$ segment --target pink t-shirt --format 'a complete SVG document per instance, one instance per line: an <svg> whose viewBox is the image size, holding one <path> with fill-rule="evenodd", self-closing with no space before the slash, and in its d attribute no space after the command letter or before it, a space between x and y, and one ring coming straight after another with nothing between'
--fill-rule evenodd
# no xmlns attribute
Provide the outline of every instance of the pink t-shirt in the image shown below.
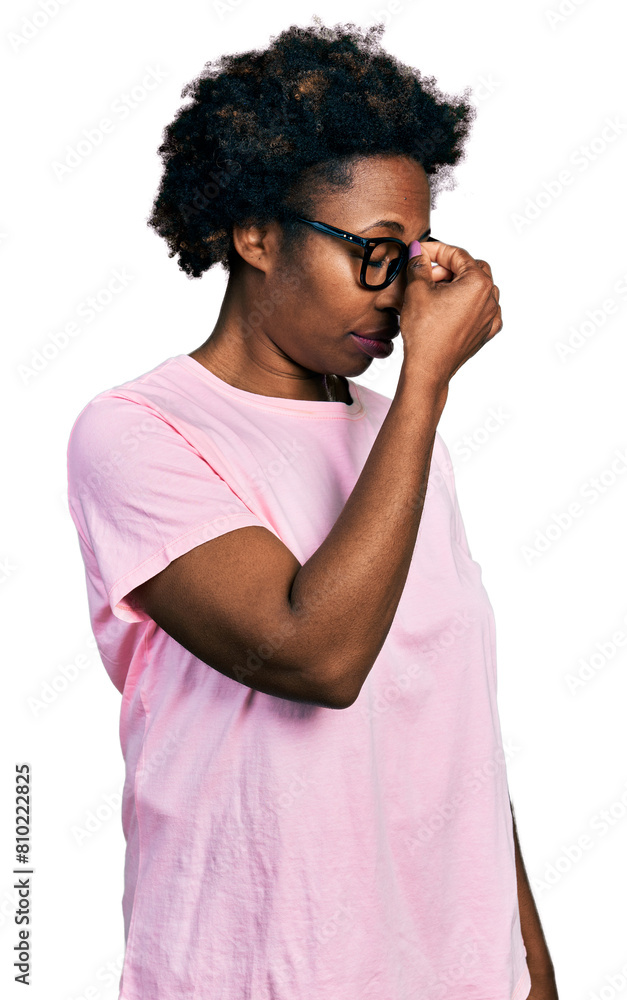
<svg viewBox="0 0 627 1000"><path fill-rule="evenodd" d="M512 819L497 704L494 618L478 564L471 558L458 506L449 451L437 432L426 497L410 571L391 629L355 703L345 710L329 709L259 693L201 661L125 600L130 591L193 547L242 526L262 525L279 537L303 565L325 540L355 485L391 403L390 398L349 380L352 404L267 397L232 387L184 353L119 386L101 392L86 405L73 424L68 447L69 504L84 561L91 623L104 666L121 695L120 739L126 770L121 819L127 844L123 901L126 945L119 1000L524 1000L531 987L518 911ZM272 654L272 637L246 653L251 667Z"/></svg>

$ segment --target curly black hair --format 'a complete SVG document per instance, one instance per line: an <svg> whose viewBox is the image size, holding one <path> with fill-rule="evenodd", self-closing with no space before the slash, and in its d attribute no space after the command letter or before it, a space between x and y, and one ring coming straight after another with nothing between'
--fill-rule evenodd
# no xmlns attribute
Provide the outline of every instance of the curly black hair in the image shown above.
<svg viewBox="0 0 627 1000"><path fill-rule="evenodd" d="M181 96L193 98L164 130L159 152L165 167L147 224L168 242L170 258L178 253L180 269L194 279L218 262L231 275L243 261L233 243L232 226L279 220L283 235L282 250L294 252L310 235L310 229L294 220L295 213L311 217L317 194L325 183L347 188L352 182L352 166L366 155L406 155L418 161L430 177L432 208L439 189L453 189L452 168L465 155L463 145L477 112L469 100L469 86L459 98L441 93L433 77L426 77L380 49L381 22L363 30L352 23L327 27L314 15L315 27L292 26L273 37L268 49L221 56L183 89Z"/></svg>

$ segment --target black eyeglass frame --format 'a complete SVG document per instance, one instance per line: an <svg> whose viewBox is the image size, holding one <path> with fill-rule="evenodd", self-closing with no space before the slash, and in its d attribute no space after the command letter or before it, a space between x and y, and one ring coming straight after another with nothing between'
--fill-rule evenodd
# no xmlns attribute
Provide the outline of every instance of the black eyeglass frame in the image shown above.
<svg viewBox="0 0 627 1000"><path fill-rule="evenodd" d="M322 222L309 220L303 217L295 216L296 219L309 225L323 233L335 236L359 246L365 250L360 273L360 283L369 290L380 290L388 286L392 283L409 260L409 246L398 238L389 237L365 238ZM401 253L390 276L389 272L384 281L375 285L368 283L366 279L367 268L372 252L380 243L395 242L401 247ZM434 237L425 237L426 241L434 241Z"/></svg>

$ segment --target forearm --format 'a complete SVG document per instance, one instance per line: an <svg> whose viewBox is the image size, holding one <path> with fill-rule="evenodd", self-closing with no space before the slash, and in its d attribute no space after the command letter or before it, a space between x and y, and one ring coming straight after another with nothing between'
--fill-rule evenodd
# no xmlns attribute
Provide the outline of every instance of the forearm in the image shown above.
<svg viewBox="0 0 627 1000"><path fill-rule="evenodd" d="M527 956L526 960L533 981L536 978L554 979L554 970L553 965L523 862L519 844L513 808L510 800L514 838L518 901L522 934Z"/></svg>
<svg viewBox="0 0 627 1000"><path fill-rule="evenodd" d="M394 398L355 485L328 536L295 575L289 597L298 630L292 643L303 657L308 650L307 676L320 679L320 686L334 702L347 706L354 702L388 635L407 579L421 519L437 426L446 401L447 390L422 378L418 370L405 362Z"/></svg>

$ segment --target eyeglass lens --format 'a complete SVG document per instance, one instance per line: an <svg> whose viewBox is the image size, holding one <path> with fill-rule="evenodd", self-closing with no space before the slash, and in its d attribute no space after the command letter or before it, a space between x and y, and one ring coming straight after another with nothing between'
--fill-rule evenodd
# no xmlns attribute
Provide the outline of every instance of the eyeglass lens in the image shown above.
<svg viewBox="0 0 627 1000"><path fill-rule="evenodd" d="M377 286L384 283L392 277L398 267L402 249L398 243L390 242L383 242L374 247L365 269L365 280L369 286Z"/></svg>

